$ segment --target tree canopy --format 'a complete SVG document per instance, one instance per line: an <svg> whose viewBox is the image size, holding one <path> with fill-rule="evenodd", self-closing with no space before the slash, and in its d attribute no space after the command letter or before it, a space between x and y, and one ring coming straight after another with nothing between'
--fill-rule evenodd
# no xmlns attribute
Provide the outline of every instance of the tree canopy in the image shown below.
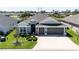
<svg viewBox="0 0 79 59"><path fill-rule="evenodd" d="M33 15L29 12L25 12L19 17L24 17L28 16L28 17Z"/></svg>

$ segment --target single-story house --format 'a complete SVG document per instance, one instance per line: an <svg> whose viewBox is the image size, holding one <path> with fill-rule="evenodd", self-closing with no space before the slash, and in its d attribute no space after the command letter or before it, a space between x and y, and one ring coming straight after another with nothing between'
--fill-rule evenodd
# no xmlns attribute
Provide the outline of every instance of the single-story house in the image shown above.
<svg viewBox="0 0 79 59"><path fill-rule="evenodd" d="M60 21L62 21L69 24L79 28L79 14L75 15L71 15L67 17L65 17L65 18Z"/></svg>
<svg viewBox="0 0 79 59"><path fill-rule="evenodd" d="M37 14L33 16L32 16L26 20L25 20L21 22L16 26L17 30L17 33L22 34L31 34L44 35L66 35L66 31L64 30L68 27L67 26L59 22L51 17L48 16L48 15L40 13Z"/></svg>
<svg viewBox="0 0 79 59"><path fill-rule="evenodd" d="M12 27L13 29L17 23L17 22L18 21L13 18L3 15L0 14L0 32L4 32L2 33L7 34L11 29L12 31Z"/></svg>

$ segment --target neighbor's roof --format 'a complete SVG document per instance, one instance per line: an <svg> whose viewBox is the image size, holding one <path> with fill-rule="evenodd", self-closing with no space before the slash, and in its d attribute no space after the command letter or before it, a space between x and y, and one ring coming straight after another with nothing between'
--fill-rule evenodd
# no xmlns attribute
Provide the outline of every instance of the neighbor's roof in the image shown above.
<svg viewBox="0 0 79 59"><path fill-rule="evenodd" d="M10 23L15 22L13 21L18 21L13 18L3 15L0 14L0 25L7 27L9 27Z"/></svg>
<svg viewBox="0 0 79 59"><path fill-rule="evenodd" d="M63 20L69 22L79 25L79 14L70 16L64 18Z"/></svg>

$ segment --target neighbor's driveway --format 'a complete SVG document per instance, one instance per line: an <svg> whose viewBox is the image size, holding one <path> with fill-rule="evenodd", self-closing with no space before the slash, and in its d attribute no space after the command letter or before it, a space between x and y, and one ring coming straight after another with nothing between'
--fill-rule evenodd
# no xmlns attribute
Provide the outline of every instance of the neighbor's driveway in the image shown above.
<svg viewBox="0 0 79 59"><path fill-rule="evenodd" d="M38 37L38 41L37 45L32 49L34 50L79 50L79 46L78 46L71 41L68 37L48 37L40 36L42 37Z"/></svg>

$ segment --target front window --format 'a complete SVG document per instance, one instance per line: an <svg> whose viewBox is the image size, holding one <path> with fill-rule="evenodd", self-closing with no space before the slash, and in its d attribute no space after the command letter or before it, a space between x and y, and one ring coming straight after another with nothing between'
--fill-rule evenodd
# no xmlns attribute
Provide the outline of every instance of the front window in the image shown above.
<svg viewBox="0 0 79 59"><path fill-rule="evenodd" d="M26 28L25 27L21 27L20 30L21 33L24 34L26 33Z"/></svg>

